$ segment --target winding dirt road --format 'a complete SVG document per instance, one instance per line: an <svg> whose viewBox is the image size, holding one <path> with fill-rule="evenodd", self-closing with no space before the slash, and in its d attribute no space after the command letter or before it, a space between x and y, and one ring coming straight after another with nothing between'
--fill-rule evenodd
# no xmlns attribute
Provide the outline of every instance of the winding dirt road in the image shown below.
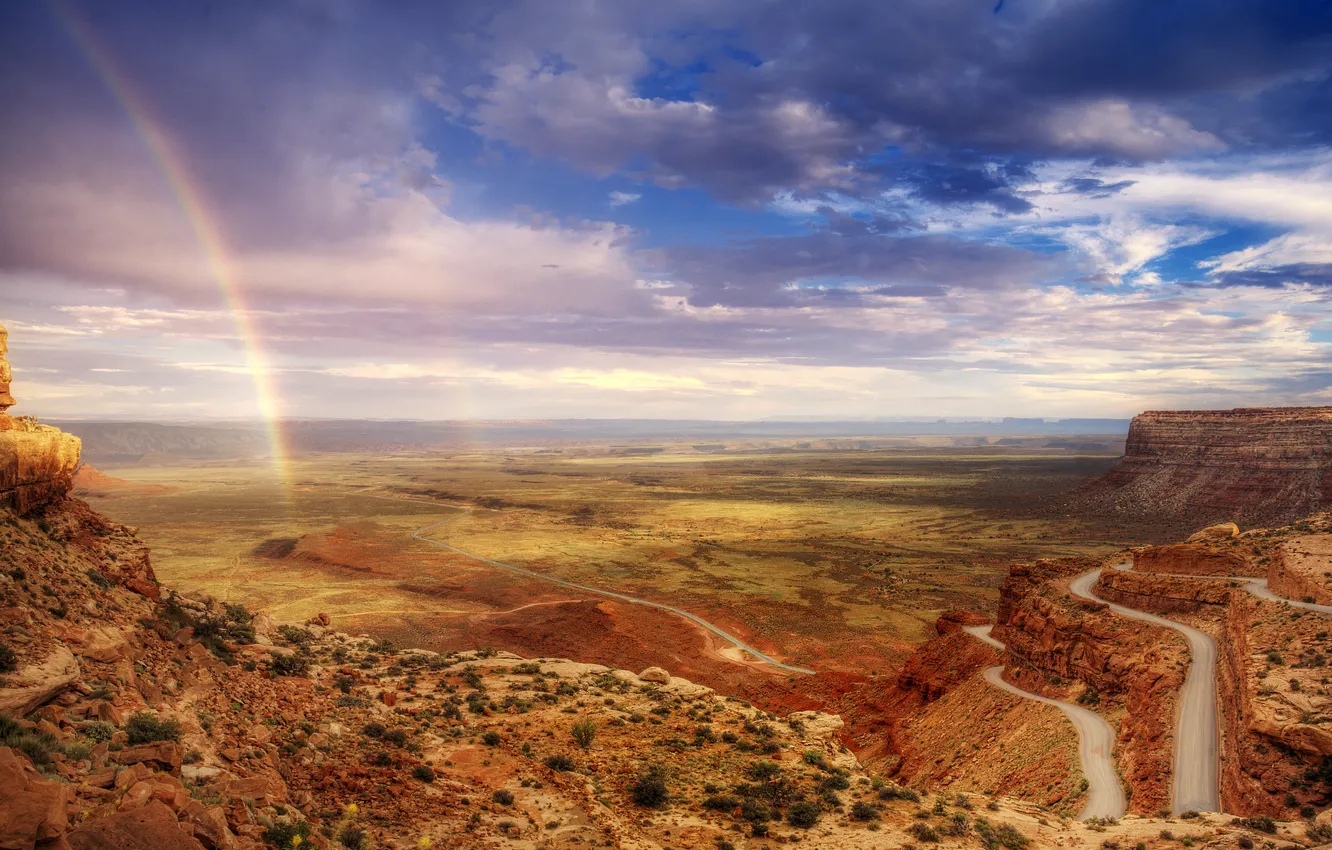
<svg viewBox="0 0 1332 850"><path fill-rule="evenodd" d="M1091 711L1069 703L1049 698L1018 688L1002 678L1004 667L992 666L983 673L989 684L1016 696L1056 707L1065 714L1077 730L1080 742L1079 751L1082 771L1088 783L1088 800L1079 817L1083 820L1094 818L1118 818L1126 812L1127 799L1113 763L1114 731L1103 718ZM969 634L1001 650L1005 650L1005 645L991 636L992 625L964 627Z"/></svg>
<svg viewBox="0 0 1332 850"><path fill-rule="evenodd" d="M1172 800L1172 810L1176 815L1188 811L1220 811L1219 794L1219 753L1216 708L1216 670L1217 648L1212 638L1194 628L1169 619L1107 601L1096 596L1092 588L1102 571L1096 568L1075 578L1069 587L1073 595L1105 605L1116 614L1178 631L1187 639L1191 654L1191 663L1180 695L1176 721Z"/></svg>
<svg viewBox="0 0 1332 850"><path fill-rule="evenodd" d="M472 508L464 505L452 505L401 497L386 496L375 494L362 494L374 498L427 504L459 511L458 513L417 529L410 534L411 538L488 565L508 570L517 574L588 593L670 612L687 619L728 642L738 649L758 660L777 669L793 673L814 674L814 670L787 664L771 657L718 627L692 613L670 605L642 599L611 591L575 583L472 553L424 535L473 513Z"/></svg>

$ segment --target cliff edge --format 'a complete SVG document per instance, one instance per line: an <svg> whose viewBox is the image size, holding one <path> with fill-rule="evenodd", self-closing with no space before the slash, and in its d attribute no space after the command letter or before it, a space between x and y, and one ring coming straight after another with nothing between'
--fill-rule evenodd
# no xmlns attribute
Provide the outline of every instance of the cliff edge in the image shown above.
<svg viewBox="0 0 1332 850"><path fill-rule="evenodd" d="M1332 506L1332 406L1181 411L1148 411L1132 419L1124 458L1111 472L1081 490L1076 500L1081 508L1137 516L1179 520L1193 527L1227 521L1255 524L1284 524Z"/></svg>
<svg viewBox="0 0 1332 850"><path fill-rule="evenodd" d="M0 507L7 508L21 515L64 498L72 487L73 474L79 463L81 444L78 438L25 417L12 417L7 410L16 403L9 390L12 376L7 357L7 330L0 325Z"/></svg>

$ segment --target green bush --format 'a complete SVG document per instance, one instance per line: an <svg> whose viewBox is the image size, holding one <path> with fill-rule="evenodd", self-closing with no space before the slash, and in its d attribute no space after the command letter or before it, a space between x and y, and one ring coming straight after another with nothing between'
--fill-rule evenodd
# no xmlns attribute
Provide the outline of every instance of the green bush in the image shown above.
<svg viewBox="0 0 1332 850"><path fill-rule="evenodd" d="M501 743L501 737L499 733L494 731L488 731L482 735L482 741L486 746L495 747Z"/></svg>
<svg viewBox="0 0 1332 850"><path fill-rule="evenodd" d="M920 802L920 797L919 793L911 789L896 785L888 785L879 790L879 797L883 800L907 800L913 802Z"/></svg>
<svg viewBox="0 0 1332 850"><path fill-rule="evenodd" d="M544 761L545 766L553 770L561 772L567 772L575 769L575 765L573 761L569 756L561 754L548 756Z"/></svg>
<svg viewBox="0 0 1332 850"><path fill-rule="evenodd" d="M995 827L983 818L976 818L974 825L975 830L985 850L1023 850L1030 844L1029 840L1008 823Z"/></svg>
<svg viewBox="0 0 1332 850"><path fill-rule="evenodd" d="M874 805L864 801L858 801L851 808L850 815L853 820L862 821L872 821L879 819L879 811Z"/></svg>
<svg viewBox="0 0 1332 850"><path fill-rule="evenodd" d="M661 768L654 767L639 776L630 789L635 804L650 808L659 808L665 805L669 799L669 792L667 787L665 773Z"/></svg>
<svg viewBox="0 0 1332 850"><path fill-rule="evenodd" d="M50 733L40 733L29 729L7 714L0 714L0 745L16 749L28 756L34 764L43 765L51 762L53 753L59 748L58 740Z"/></svg>
<svg viewBox="0 0 1332 850"><path fill-rule="evenodd" d="M742 804L740 800L734 796L724 795L715 795L707 798L702 801L702 805L705 809L728 812L733 810Z"/></svg>
<svg viewBox="0 0 1332 850"><path fill-rule="evenodd" d="M179 741L182 731L179 723L173 719L161 719L149 712L135 712L125 724L125 730L128 736L128 744L135 745L163 741Z"/></svg>
<svg viewBox="0 0 1332 850"><path fill-rule="evenodd" d="M80 727L81 734L89 740L95 743L99 743L109 741L116 731L115 726L110 723L103 721L90 721L83 723Z"/></svg>
<svg viewBox="0 0 1332 850"><path fill-rule="evenodd" d="M596 724L589 720L584 720L575 723L571 729L571 734L575 742L583 749L588 749L591 745L596 737L597 729Z"/></svg>
<svg viewBox="0 0 1332 850"><path fill-rule="evenodd" d="M405 729L398 728L394 728L383 733L382 739L386 742L400 747L406 745L408 738L408 734Z"/></svg>
<svg viewBox="0 0 1332 850"><path fill-rule="evenodd" d="M763 801L747 797L741 802L741 817L745 820L755 823L771 821L773 817L771 808Z"/></svg>
<svg viewBox="0 0 1332 850"><path fill-rule="evenodd" d="M435 780L436 775L432 768L426 765L419 765L412 770L413 777L427 784L431 783Z"/></svg>
<svg viewBox="0 0 1332 850"><path fill-rule="evenodd" d="M937 843L940 839L937 831L929 825L919 821L911 824L907 829L907 832L918 840L925 843Z"/></svg>
<svg viewBox="0 0 1332 850"><path fill-rule="evenodd" d="M265 840L280 850L291 850L305 843L309 836L311 829L309 824L301 819L287 823L272 823L267 826L265 833Z"/></svg>
<svg viewBox="0 0 1332 850"><path fill-rule="evenodd" d="M790 807L787 814L787 820L790 825L801 828L809 828L815 825L821 817L821 809L815 804L808 801L800 801Z"/></svg>
<svg viewBox="0 0 1332 850"><path fill-rule="evenodd" d="M386 729L383 724L375 721L371 721L363 726L362 733L368 737L378 739L384 736Z"/></svg>
<svg viewBox="0 0 1332 850"><path fill-rule="evenodd" d="M0 643L0 673L6 673L15 671L18 667L18 658L14 651L1 641Z"/></svg>
<svg viewBox="0 0 1332 850"><path fill-rule="evenodd" d="M300 654L284 655L279 654L273 657L270 662L270 668L275 676L296 677L304 677L308 676L309 660Z"/></svg>

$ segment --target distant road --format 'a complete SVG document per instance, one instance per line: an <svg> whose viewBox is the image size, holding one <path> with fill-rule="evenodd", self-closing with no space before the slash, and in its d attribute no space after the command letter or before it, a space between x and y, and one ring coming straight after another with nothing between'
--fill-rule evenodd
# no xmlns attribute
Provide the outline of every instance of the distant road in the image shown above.
<svg viewBox="0 0 1332 850"><path fill-rule="evenodd" d="M1002 678L1003 666L992 666L985 671L984 677L991 685L1019 697L1054 706L1064 713L1073 724L1078 733L1080 742L1079 751L1082 771L1088 782L1088 799L1079 819L1102 818L1118 818L1126 812L1127 800L1113 762L1114 731L1104 719L1094 712L1069 703L1049 698L1018 688ZM965 627L966 631L984 642L1002 650L1006 645L991 636L992 625Z"/></svg>
<svg viewBox="0 0 1332 850"><path fill-rule="evenodd" d="M1185 636L1189 644L1192 659L1180 697L1176 721L1172 812L1178 814L1188 811L1220 811L1218 773L1219 755L1216 713L1216 645L1212 638L1198 630L1176 621L1100 599L1091 591L1102 570L1096 569L1078 576L1069 588L1075 596L1107 605L1115 614L1176 630Z"/></svg>
<svg viewBox="0 0 1332 850"><path fill-rule="evenodd" d="M549 582L561 586L630 603L667 611L690 620L760 661L780 670L803 674L815 674L814 670L787 664L775 659L696 615L670 605L637 598L615 592L575 583L492 559L460 549L447 543L424 536L428 532L444 526L472 513L472 508L464 505L454 505L404 497L387 496L367 493L363 495L386 500L411 502L458 510L459 513L412 531L411 538L446 550L485 564L505 569L524 576Z"/></svg>

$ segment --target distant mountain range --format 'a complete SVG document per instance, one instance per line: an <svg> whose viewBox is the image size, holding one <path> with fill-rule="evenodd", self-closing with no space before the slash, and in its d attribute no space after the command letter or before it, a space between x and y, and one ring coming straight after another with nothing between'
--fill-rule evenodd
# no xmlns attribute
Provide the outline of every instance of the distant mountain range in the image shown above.
<svg viewBox="0 0 1332 850"><path fill-rule="evenodd" d="M735 440L849 437L966 436L1001 438L1048 435L1061 437L1087 435L1122 439L1129 427L1128 419L1071 419L1053 420L1010 418L993 420L733 421L618 419L431 421L322 420L291 420L280 423L287 447L294 452L324 452L424 450L472 445L532 445L663 440ZM267 427L257 422L203 423L67 420L52 423L84 440L84 458L95 464L258 457L271 453Z"/></svg>

